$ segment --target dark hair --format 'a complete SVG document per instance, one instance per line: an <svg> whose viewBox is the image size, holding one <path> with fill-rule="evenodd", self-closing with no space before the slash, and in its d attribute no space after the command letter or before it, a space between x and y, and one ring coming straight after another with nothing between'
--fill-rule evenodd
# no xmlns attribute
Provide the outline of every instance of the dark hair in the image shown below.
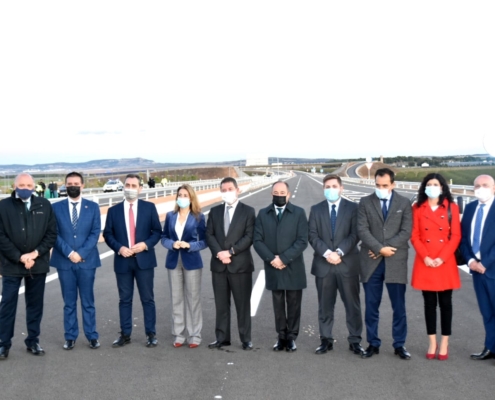
<svg viewBox="0 0 495 400"><path fill-rule="evenodd" d="M220 183L220 188L225 183L233 183L234 186L237 190L238 186L237 182L234 178L230 177L224 177Z"/></svg>
<svg viewBox="0 0 495 400"><path fill-rule="evenodd" d="M138 181L140 186L142 186L141 178L138 174L130 173L125 176L124 182L125 184L125 181L129 178L136 178Z"/></svg>
<svg viewBox="0 0 495 400"><path fill-rule="evenodd" d="M327 174L323 179L323 184L325 184L328 180L332 180L333 179L337 180L340 186L342 186L342 179L338 175L332 174Z"/></svg>
<svg viewBox="0 0 495 400"><path fill-rule="evenodd" d="M387 168L380 168L382 169L378 169L375 173L375 180L377 176L378 176L382 177L386 175L389 175L391 184L392 183L394 183L395 174L391 169Z"/></svg>
<svg viewBox="0 0 495 400"><path fill-rule="evenodd" d="M427 202L428 197L425 192L425 189L428 182L433 179L437 179L441 185L442 193L440 194L438 204L443 206L443 202L446 198L450 203L454 202L450 189L444 177L437 173L431 173L426 175L423 180L418 191L417 202L418 207L422 205L426 200Z"/></svg>
<svg viewBox="0 0 495 400"><path fill-rule="evenodd" d="M289 185L287 182L280 180L277 181L272 184L272 189L276 184L281 183L285 184L287 191L289 191L290 190Z"/></svg>
<svg viewBox="0 0 495 400"><path fill-rule="evenodd" d="M84 180L83 175L77 172L73 171L73 172L68 173L65 178L65 182L67 182L67 179L70 177L79 177L81 180L81 184L84 184Z"/></svg>

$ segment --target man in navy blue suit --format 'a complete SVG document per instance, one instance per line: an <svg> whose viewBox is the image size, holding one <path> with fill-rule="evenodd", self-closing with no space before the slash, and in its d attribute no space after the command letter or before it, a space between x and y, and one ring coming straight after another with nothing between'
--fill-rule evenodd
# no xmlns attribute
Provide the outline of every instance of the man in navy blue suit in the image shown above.
<svg viewBox="0 0 495 400"><path fill-rule="evenodd" d="M57 221L58 235L49 264L57 269L64 303L64 319L65 341L63 348L67 350L73 349L79 333L77 315L77 303L78 291L81 301L84 332L89 342L89 347L93 349L100 347L99 336L96 330L96 319L94 295L94 285L96 268L101 266L97 245L101 229L101 220L99 206L95 202L82 198L81 192L84 187L84 178L79 172L71 172L65 177L68 199L53 204L53 208Z"/></svg>
<svg viewBox="0 0 495 400"><path fill-rule="evenodd" d="M132 304L134 285L134 281L136 281L143 309L147 347L155 347L158 342L156 338L156 314L153 289L154 275L154 269L157 265L154 247L161 238L161 226L155 204L137 198L142 189L141 176L134 174L128 174L125 179L124 188L125 200L109 209L106 220L103 236L108 246L115 252L114 266L119 294L119 310L121 330L120 335L113 343L114 347L123 346L131 342L132 320Z"/></svg>
<svg viewBox="0 0 495 400"><path fill-rule="evenodd" d="M475 360L483 360L495 358L495 232L493 228L495 224L495 208L494 204L495 184L493 177L486 175L479 175L474 182L474 192L477 199L466 206L462 220L462 229L461 252L469 267L473 278L473 283L485 329L485 340L484 349L479 353L472 354L471 358Z"/></svg>

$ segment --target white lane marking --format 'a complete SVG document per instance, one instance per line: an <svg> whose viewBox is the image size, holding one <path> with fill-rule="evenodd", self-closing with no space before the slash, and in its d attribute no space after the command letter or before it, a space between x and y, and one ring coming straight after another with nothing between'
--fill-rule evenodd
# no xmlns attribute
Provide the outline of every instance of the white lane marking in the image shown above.
<svg viewBox="0 0 495 400"><path fill-rule="evenodd" d="M255 316L262 296L265 286L265 271L261 270L259 273L258 277L254 286L252 290L251 301L251 317Z"/></svg>
<svg viewBox="0 0 495 400"><path fill-rule="evenodd" d="M458 268L469 274L470 274L470 271L468 266L466 265L458 265Z"/></svg>

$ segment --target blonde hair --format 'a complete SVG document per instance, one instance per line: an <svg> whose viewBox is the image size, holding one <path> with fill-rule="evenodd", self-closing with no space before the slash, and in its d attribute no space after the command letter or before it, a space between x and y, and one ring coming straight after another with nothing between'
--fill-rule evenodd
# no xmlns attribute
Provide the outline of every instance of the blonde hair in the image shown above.
<svg viewBox="0 0 495 400"><path fill-rule="evenodd" d="M196 219L200 219L199 218L201 211L201 207L197 196L193 188L188 184L182 184L177 190L176 196L176 200L178 199L179 193L181 189L183 189L187 191L189 196L190 202L190 207L189 205L190 212L194 215ZM174 212L177 213L180 209L177 203L176 203L174 208Z"/></svg>

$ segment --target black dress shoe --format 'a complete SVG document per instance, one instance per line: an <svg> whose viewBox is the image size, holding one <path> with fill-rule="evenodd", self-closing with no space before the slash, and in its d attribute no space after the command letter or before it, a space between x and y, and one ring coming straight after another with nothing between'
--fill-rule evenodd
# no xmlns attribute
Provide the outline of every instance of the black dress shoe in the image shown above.
<svg viewBox="0 0 495 400"><path fill-rule="evenodd" d="M322 339L321 342L320 346L316 349L315 354L323 354L327 353L327 351L333 350L333 342L327 339Z"/></svg>
<svg viewBox="0 0 495 400"><path fill-rule="evenodd" d="M379 354L379 347L374 347L376 346L369 345L367 349L361 354L362 358L369 358L373 356L375 354Z"/></svg>
<svg viewBox="0 0 495 400"><path fill-rule="evenodd" d="M404 346L400 346L402 347L395 348L394 354L399 356L401 359L405 360L409 360L411 359L411 355L406 349Z"/></svg>
<svg viewBox="0 0 495 400"><path fill-rule="evenodd" d="M230 346L231 344L231 342L229 341L221 341L223 342L218 341L214 341L208 345L208 348L212 349L215 348L220 348L224 346Z"/></svg>
<svg viewBox="0 0 495 400"><path fill-rule="evenodd" d="M9 348L8 350L5 346L1 346L0 349L0 360L3 360L7 358L9 353Z"/></svg>
<svg viewBox="0 0 495 400"><path fill-rule="evenodd" d="M72 350L75 346L75 340L66 340L63 346L64 349L67 350Z"/></svg>
<svg viewBox="0 0 495 400"><path fill-rule="evenodd" d="M252 342L248 341L249 342L242 342L242 349L245 350L252 350L253 348Z"/></svg>
<svg viewBox="0 0 495 400"><path fill-rule="evenodd" d="M92 339L90 340L89 341L89 347L92 349L96 349L100 347L100 343L99 343L98 339Z"/></svg>
<svg viewBox="0 0 495 400"><path fill-rule="evenodd" d="M273 351L283 351L286 347L286 340L284 339L279 339L273 347Z"/></svg>
<svg viewBox="0 0 495 400"><path fill-rule="evenodd" d="M485 360L495 358L495 355L490 350L485 347L480 353L477 353L471 354L470 358L474 360Z"/></svg>
<svg viewBox="0 0 495 400"><path fill-rule="evenodd" d="M362 347L359 343L350 343L349 346L349 350L354 352L354 354L362 355L364 353L364 349Z"/></svg>
<svg viewBox="0 0 495 400"><path fill-rule="evenodd" d="M38 343L36 343L25 349L29 352L36 356L41 356L45 355L45 353Z"/></svg>
<svg viewBox="0 0 495 400"><path fill-rule="evenodd" d="M154 333L149 333L146 338L146 347L156 347L158 343L158 341Z"/></svg>
<svg viewBox="0 0 495 400"><path fill-rule="evenodd" d="M296 344L294 340L287 340L286 345L286 351L289 352L294 352L298 349L297 348Z"/></svg>
<svg viewBox="0 0 495 400"><path fill-rule="evenodd" d="M112 346L115 347L121 347L131 342L131 337L127 335L122 334L113 342Z"/></svg>

